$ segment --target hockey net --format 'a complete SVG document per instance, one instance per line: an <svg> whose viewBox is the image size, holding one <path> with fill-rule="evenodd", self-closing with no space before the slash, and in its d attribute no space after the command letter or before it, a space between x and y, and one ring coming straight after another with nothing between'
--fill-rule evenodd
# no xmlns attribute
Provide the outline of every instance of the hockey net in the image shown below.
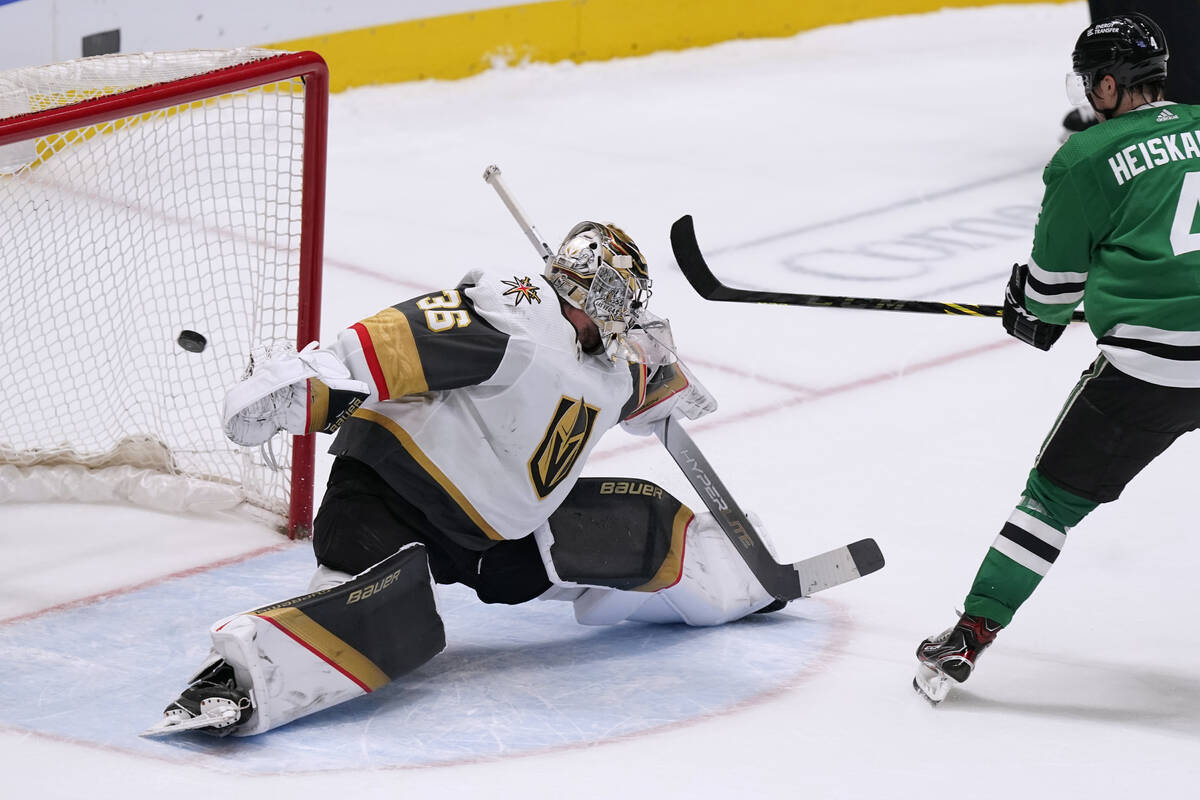
<svg viewBox="0 0 1200 800"><path fill-rule="evenodd" d="M327 82L325 63L315 54L246 49L102 56L0 73L0 347L0 382L4 395L0 425L0 503L50 500L127 501L173 511L247 510L298 537L307 534L312 516L313 437L278 440L272 453L238 447L224 438L218 413L225 389L244 375L252 358L283 347L301 346L318 337ZM176 341L182 330L198 331L208 342L201 352L186 351Z"/></svg>

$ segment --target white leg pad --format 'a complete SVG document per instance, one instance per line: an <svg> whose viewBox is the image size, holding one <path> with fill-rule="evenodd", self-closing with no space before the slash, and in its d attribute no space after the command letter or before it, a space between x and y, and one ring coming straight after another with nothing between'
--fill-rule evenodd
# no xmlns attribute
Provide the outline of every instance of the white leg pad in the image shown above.
<svg viewBox="0 0 1200 800"><path fill-rule="evenodd" d="M759 583L711 514L697 514L687 530L682 572L679 580L671 586L654 592L625 591L602 587L588 587L561 580L554 571L548 548L553 540L547 525L535 532L550 578L557 586L543 597L549 599L567 599L573 601L577 622L589 625L610 625L626 620L655 623L684 623L695 626L719 625L748 615L771 603L774 599ZM767 540L761 521L754 514L747 514L757 531ZM582 593L567 592L566 588L582 588Z"/></svg>
<svg viewBox="0 0 1200 800"><path fill-rule="evenodd" d="M759 583L711 514L698 514L688 530L681 579L674 585L654 593L629 619L636 621L661 623L680 622L696 626L718 625L741 618L766 606L774 599ZM765 537L761 521L753 515L747 514L757 531Z"/></svg>
<svg viewBox="0 0 1200 800"><path fill-rule="evenodd" d="M627 619L636 609L650 597L650 593L614 590L603 587L592 587L563 579L557 573L550 550L554 540L549 524L544 523L533 532L545 567L553 586L539 597L544 600L563 600L573 602L575 616L578 623L585 625L611 625Z"/></svg>
<svg viewBox="0 0 1200 800"><path fill-rule="evenodd" d="M630 618L648 601L653 597L652 593L618 590L601 587L587 588L573 603L576 622L585 625L613 625Z"/></svg>
<svg viewBox="0 0 1200 800"><path fill-rule="evenodd" d="M211 632L214 652L233 667L238 686L250 690L255 712L248 721L233 732L234 736L250 736L281 726L291 721L366 693L361 686L265 619L251 614L240 614L213 625Z"/></svg>
<svg viewBox="0 0 1200 800"><path fill-rule="evenodd" d="M353 579L353 575L332 569L323 565L318 565L311 578L307 591L310 593L316 592L339 585Z"/></svg>

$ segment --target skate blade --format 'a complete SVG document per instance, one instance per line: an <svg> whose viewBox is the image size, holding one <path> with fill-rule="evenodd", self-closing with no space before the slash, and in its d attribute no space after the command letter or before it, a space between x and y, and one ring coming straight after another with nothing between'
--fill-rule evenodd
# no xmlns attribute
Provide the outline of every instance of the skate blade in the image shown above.
<svg viewBox="0 0 1200 800"><path fill-rule="evenodd" d="M912 682L913 688L929 702L935 706L944 700L952 687L952 679L944 673L921 664Z"/></svg>
<svg viewBox="0 0 1200 800"><path fill-rule="evenodd" d="M151 738L162 737L197 729L223 727L222 723L228 724L232 719L236 719L238 713L234 710L223 713L208 714L189 718L165 717L139 734L140 737Z"/></svg>

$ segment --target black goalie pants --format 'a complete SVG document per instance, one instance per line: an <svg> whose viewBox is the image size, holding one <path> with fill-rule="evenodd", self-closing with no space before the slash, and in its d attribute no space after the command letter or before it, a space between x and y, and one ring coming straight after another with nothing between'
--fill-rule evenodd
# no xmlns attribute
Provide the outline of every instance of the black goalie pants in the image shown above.
<svg viewBox="0 0 1200 800"><path fill-rule="evenodd" d="M314 548L319 564L355 575L414 541L426 545L432 574L436 583L461 583L472 587L483 602L515 604L534 599L552 586L533 533L520 539L482 542L479 549L466 548L437 529L417 506L406 500L366 464L342 456L334 462L326 492L314 524ZM656 484L638 479L589 477L579 479L548 521L554 537L549 549L557 573L564 581L623 590L653 591L671 584L681 575L686 532L694 516L691 510Z"/></svg>
<svg viewBox="0 0 1200 800"><path fill-rule="evenodd" d="M474 589L482 601L490 603L517 604L536 598L551 586L533 537L496 542L481 550L468 549L452 541L436 529L419 509L397 493L371 468L351 458L339 457L334 461L325 495L314 523L313 544L317 561L327 567L354 575L394 553L405 544L418 541L426 546L433 580L442 584L462 583Z"/></svg>

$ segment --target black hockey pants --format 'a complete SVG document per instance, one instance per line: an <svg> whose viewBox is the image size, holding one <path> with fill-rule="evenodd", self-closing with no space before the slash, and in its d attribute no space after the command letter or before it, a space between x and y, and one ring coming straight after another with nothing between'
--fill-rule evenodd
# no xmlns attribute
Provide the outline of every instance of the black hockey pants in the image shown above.
<svg viewBox="0 0 1200 800"><path fill-rule="evenodd" d="M327 489L314 523L313 544L317 561L327 567L354 575L394 553L405 544L419 542L426 545L433 579L440 584L462 583L474 589L481 600L490 603L518 604L535 598L551 587L533 536L491 543L484 550L472 550L455 543L436 529L419 509L393 490L374 470L359 461L343 456L336 459L331 470Z"/></svg>
<svg viewBox="0 0 1200 800"><path fill-rule="evenodd" d="M1200 428L1200 388L1175 388L1149 383L1123 373L1101 355L1082 376L1046 440L1036 462L1036 470L1051 483L1076 495L1096 503L1110 502L1118 498L1128 482L1184 433Z"/></svg>

